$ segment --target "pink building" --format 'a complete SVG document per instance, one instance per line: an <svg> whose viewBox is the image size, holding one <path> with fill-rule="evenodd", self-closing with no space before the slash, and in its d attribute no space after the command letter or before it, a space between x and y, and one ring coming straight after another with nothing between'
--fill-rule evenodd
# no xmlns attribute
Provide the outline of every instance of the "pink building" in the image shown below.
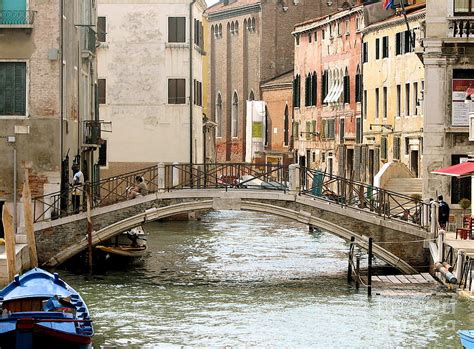
<svg viewBox="0 0 474 349"><path fill-rule="evenodd" d="M360 178L360 164L362 160L361 117L362 85L361 64L361 30L364 25L364 7L361 5L296 25L293 34L295 38L295 65L293 87L294 118L293 123L293 146L300 165L325 171L329 173L356 179Z"/></svg>

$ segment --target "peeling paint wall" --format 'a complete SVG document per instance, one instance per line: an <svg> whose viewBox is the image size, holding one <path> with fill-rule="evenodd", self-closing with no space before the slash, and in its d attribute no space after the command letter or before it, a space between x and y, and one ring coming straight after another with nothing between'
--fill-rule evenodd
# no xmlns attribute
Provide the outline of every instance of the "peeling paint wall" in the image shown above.
<svg viewBox="0 0 474 349"><path fill-rule="evenodd" d="M190 112L189 103L194 93L189 88L189 41L193 42L193 37L189 38L189 1L175 1L171 2L159 1L114 1L100 0L99 5L99 16L106 17L107 42L98 48L98 73L100 79L106 79L107 92L106 103L100 106L100 119L112 122L112 133L103 134L103 138L107 140L107 153L108 169L120 163L145 163L170 162L190 162ZM203 163L202 107L193 105L193 163ZM186 44L168 44L168 17L186 17ZM168 82L170 78L186 79L186 104L173 105L168 103ZM193 79L202 82L202 55L197 49L193 49ZM204 4L198 0L193 7L193 17L201 21Z"/></svg>

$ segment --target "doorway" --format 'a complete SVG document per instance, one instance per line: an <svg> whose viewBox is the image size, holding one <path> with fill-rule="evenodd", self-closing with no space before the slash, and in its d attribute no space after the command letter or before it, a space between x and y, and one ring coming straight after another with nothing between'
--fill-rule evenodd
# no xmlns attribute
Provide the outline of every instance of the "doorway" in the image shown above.
<svg viewBox="0 0 474 349"><path fill-rule="evenodd" d="M347 169L345 177L348 178L353 179L353 165L354 149L347 149L347 153L346 154L347 158L346 163L346 169Z"/></svg>
<svg viewBox="0 0 474 349"><path fill-rule="evenodd" d="M410 168L417 178L419 177L419 154L418 150L412 150L410 153Z"/></svg>

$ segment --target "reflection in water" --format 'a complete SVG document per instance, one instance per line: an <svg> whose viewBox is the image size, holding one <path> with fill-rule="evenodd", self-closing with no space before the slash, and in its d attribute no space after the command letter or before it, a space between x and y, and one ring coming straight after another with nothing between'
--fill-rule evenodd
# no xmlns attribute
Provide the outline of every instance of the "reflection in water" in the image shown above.
<svg viewBox="0 0 474 349"><path fill-rule="evenodd" d="M87 301L95 323L96 334L95 345L161 347L182 345L199 347L208 346L328 347L395 347L458 346L458 339L455 333L460 328L474 328L473 305L453 298L393 297L376 296L369 302L363 289L359 295L346 281L347 255L348 246L341 239L325 233L308 234L306 226L277 217L243 212L221 211L206 214L201 222L176 222L152 223L144 228L150 233L148 243L151 254L142 264L84 281L82 276L64 275L65 279L78 290Z"/></svg>

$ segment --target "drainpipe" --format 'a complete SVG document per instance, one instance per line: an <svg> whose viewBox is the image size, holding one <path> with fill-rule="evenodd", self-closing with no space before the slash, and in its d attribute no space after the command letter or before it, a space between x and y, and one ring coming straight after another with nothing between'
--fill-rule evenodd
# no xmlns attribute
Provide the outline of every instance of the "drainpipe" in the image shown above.
<svg viewBox="0 0 474 349"><path fill-rule="evenodd" d="M190 168L193 164L193 97L192 99L193 93L193 48L194 44L193 39L193 6L197 0L191 0L189 7L189 65L190 63L189 72L189 91L190 95L189 100L189 120L190 124L189 129L190 133L189 134L189 140L190 144L189 149L189 158Z"/></svg>
<svg viewBox="0 0 474 349"><path fill-rule="evenodd" d="M63 74L63 57L63 32L64 28L63 17L64 10L63 6L63 0L60 0L60 12L59 16L60 22L60 149L61 173L61 177L64 170L63 168L63 160L64 156L63 152L64 144L63 124L64 120L64 100L63 96L64 92L63 79L64 79Z"/></svg>

